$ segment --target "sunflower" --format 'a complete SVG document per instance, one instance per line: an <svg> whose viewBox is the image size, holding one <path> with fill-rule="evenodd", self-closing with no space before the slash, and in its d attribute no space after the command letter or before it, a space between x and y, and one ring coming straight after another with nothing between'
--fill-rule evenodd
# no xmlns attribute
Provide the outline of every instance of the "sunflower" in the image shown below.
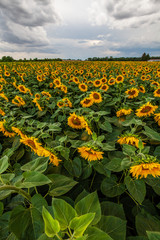
<svg viewBox="0 0 160 240"><path fill-rule="evenodd" d="M94 103L98 103L102 102L102 98L100 93L96 92L90 92L92 93L88 96L93 99Z"/></svg>
<svg viewBox="0 0 160 240"><path fill-rule="evenodd" d="M16 95L14 99L12 99L12 103L20 107L20 106L24 106L26 104L22 97Z"/></svg>
<svg viewBox="0 0 160 240"><path fill-rule="evenodd" d="M10 73L7 71L5 71L4 74L7 78L8 77L10 76Z"/></svg>
<svg viewBox="0 0 160 240"><path fill-rule="evenodd" d="M113 77L111 77L108 81L109 86L110 85L114 85L116 81L117 80Z"/></svg>
<svg viewBox="0 0 160 240"><path fill-rule="evenodd" d="M134 134L128 133L129 134L125 134L120 137L119 138L117 141L120 145L126 144L134 146L138 148L139 140L141 140L138 136ZM143 144L144 146L144 143Z"/></svg>
<svg viewBox="0 0 160 240"><path fill-rule="evenodd" d="M116 82L118 83L122 83L124 81L124 77L122 75L118 75L116 78Z"/></svg>
<svg viewBox="0 0 160 240"><path fill-rule="evenodd" d="M94 83L90 80L88 80L87 83L88 86L92 86L93 84Z"/></svg>
<svg viewBox="0 0 160 240"><path fill-rule="evenodd" d="M0 85L0 91L2 91L3 87L3 85Z"/></svg>
<svg viewBox="0 0 160 240"><path fill-rule="evenodd" d="M67 85L66 87L63 83L60 88L62 92L63 91L65 93L67 93Z"/></svg>
<svg viewBox="0 0 160 240"><path fill-rule="evenodd" d="M159 88L155 90L153 94L154 94L155 97L160 97L160 88Z"/></svg>
<svg viewBox="0 0 160 240"><path fill-rule="evenodd" d="M139 117L144 117L149 116L154 113L154 112L158 107L159 106L154 106L149 102L143 105L138 109L136 111L136 115Z"/></svg>
<svg viewBox="0 0 160 240"><path fill-rule="evenodd" d="M73 81L74 83L79 84L79 79L77 77L73 77Z"/></svg>
<svg viewBox="0 0 160 240"><path fill-rule="evenodd" d="M127 115L131 114L132 110L133 109L122 109L124 108L121 109L116 112L116 116L119 117L126 115Z"/></svg>
<svg viewBox="0 0 160 240"><path fill-rule="evenodd" d="M73 128L77 129L81 129L85 127L84 126L85 121L84 117L80 116L78 116L74 113L69 115L71 116L68 118L68 125Z"/></svg>
<svg viewBox="0 0 160 240"><path fill-rule="evenodd" d="M48 99L52 96L51 95L49 92L44 91L41 92L42 95L47 97L47 100L50 100Z"/></svg>
<svg viewBox="0 0 160 240"><path fill-rule="evenodd" d="M156 158L156 157L150 155L144 154L143 155L135 158L134 161L135 159L133 166L131 166L130 171L130 172L132 175L134 177L138 179L139 175L140 177L141 178L147 178L148 175L153 175L151 176L156 177L160 176L160 165Z"/></svg>
<svg viewBox="0 0 160 240"><path fill-rule="evenodd" d="M19 129L15 127L12 127L12 131L16 133L22 138L26 137L26 135L22 133L23 132Z"/></svg>
<svg viewBox="0 0 160 240"><path fill-rule="evenodd" d="M142 93L145 93L145 89L144 86L140 85L142 86L139 86L138 91Z"/></svg>
<svg viewBox="0 0 160 240"><path fill-rule="evenodd" d="M43 80L43 76L41 75L37 75L37 80L40 82L44 81Z"/></svg>
<svg viewBox="0 0 160 240"><path fill-rule="evenodd" d="M5 135L3 136L10 137L14 137L15 135L15 133L7 131L5 127L6 121L7 120L2 120L4 121L0 121L0 131Z"/></svg>
<svg viewBox="0 0 160 240"><path fill-rule="evenodd" d="M37 100L39 99L35 98L31 101L35 103L39 110L39 111L43 111L42 107L40 105Z"/></svg>
<svg viewBox="0 0 160 240"><path fill-rule="evenodd" d="M65 103L61 100L62 101L58 101L57 104L58 107L61 108L65 106Z"/></svg>
<svg viewBox="0 0 160 240"><path fill-rule="evenodd" d="M145 81L146 80L146 76L144 75L142 75L141 78L142 81Z"/></svg>
<svg viewBox="0 0 160 240"><path fill-rule="evenodd" d="M159 127L160 125L160 113L156 113L158 114L155 114L154 120L158 123Z"/></svg>
<svg viewBox="0 0 160 240"><path fill-rule="evenodd" d="M61 82L59 78L55 78L57 79L54 79L53 84L54 82L55 87L60 87L62 83Z"/></svg>
<svg viewBox="0 0 160 240"><path fill-rule="evenodd" d="M80 152L81 157L87 159L89 161L93 161L103 159L103 156L101 156L105 153L103 152L101 152L93 149L93 148L85 146L81 147L79 147L78 150L79 154Z"/></svg>
<svg viewBox="0 0 160 240"><path fill-rule="evenodd" d="M92 106L94 102L92 98L89 97L84 99L80 102L82 106L83 107L88 107Z"/></svg>
<svg viewBox="0 0 160 240"><path fill-rule="evenodd" d="M51 163L52 163L56 166L58 166L60 161L62 160L58 159L58 157L52 153L49 155L50 164Z"/></svg>
<svg viewBox="0 0 160 240"><path fill-rule="evenodd" d="M41 143L37 142L38 139L33 137L27 137L26 135L20 139L20 142L29 147L38 155L42 155L40 154L42 150Z"/></svg>
<svg viewBox="0 0 160 240"><path fill-rule="evenodd" d="M8 103L9 101L9 100L5 94L4 93L3 91L1 94L0 92L0 96L6 100Z"/></svg>
<svg viewBox="0 0 160 240"><path fill-rule="evenodd" d="M67 98L63 98L62 100L64 103L66 107L68 107L72 108L72 104L70 100Z"/></svg>
<svg viewBox="0 0 160 240"><path fill-rule="evenodd" d="M134 79L130 79L129 82L131 85L134 84L135 84L135 80Z"/></svg>
<svg viewBox="0 0 160 240"><path fill-rule="evenodd" d="M104 85L107 81L107 78L105 77L101 78L102 85L103 83Z"/></svg>
<svg viewBox="0 0 160 240"><path fill-rule="evenodd" d="M0 108L0 115L5 116L5 112Z"/></svg>
<svg viewBox="0 0 160 240"><path fill-rule="evenodd" d="M28 93L26 92L31 91L23 85L18 85L18 87L17 87L19 91L23 93Z"/></svg>
<svg viewBox="0 0 160 240"><path fill-rule="evenodd" d="M40 99L40 95L41 94L37 93L35 94L35 98L39 100Z"/></svg>
<svg viewBox="0 0 160 240"><path fill-rule="evenodd" d="M101 79L97 79L93 81L93 85L96 87L97 87L101 86L102 82L101 83Z"/></svg>
<svg viewBox="0 0 160 240"><path fill-rule="evenodd" d="M138 96L139 92L137 88L133 88L129 89L126 89L128 90L124 92L128 95L129 100L130 99L134 98Z"/></svg>
<svg viewBox="0 0 160 240"><path fill-rule="evenodd" d="M79 88L82 92L86 92L88 90L88 86L86 84L82 83L81 82L78 86Z"/></svg>
<svg viewBox="0 0 160 240"><path fill-rule="evenodd" d="M100 89L106 92L109 88L110 87L106 84L103 84Z"/></svg>
<svg viewBox="0 0 160 240"><path fill-rule="evenodd" d="M151 84L151 86L155 87L159 87L159 83L155 81L152 81Z"/></svg>

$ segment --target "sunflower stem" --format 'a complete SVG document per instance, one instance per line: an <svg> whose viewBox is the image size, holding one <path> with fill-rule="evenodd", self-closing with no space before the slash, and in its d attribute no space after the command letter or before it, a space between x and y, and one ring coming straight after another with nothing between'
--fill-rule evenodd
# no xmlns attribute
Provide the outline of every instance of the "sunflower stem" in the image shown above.
<svg viewBox="0 0 160 240"><path fill-rule="evenodd" d="M0 187L0 191L7 190L11 190L15 191L23 196L28 200L31 201L31 197L28 193L21 189L11 185L5 185Z"/></svg>

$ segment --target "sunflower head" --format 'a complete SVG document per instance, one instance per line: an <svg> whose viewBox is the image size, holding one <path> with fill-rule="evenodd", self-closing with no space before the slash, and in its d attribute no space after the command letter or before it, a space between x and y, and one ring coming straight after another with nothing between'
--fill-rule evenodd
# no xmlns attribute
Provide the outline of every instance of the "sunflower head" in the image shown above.
<svg viewBox="0 0 160 240"><path fill-rule="evenodd" d="M94 103L98 103L102 102L102 97L100 93L96 92L90 92L92 93L88 96L93 99Z"/></svg>

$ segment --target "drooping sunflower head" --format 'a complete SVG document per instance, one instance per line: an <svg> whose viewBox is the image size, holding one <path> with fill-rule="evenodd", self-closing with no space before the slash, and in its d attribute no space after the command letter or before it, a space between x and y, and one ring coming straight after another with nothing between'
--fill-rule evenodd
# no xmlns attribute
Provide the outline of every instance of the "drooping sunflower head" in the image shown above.
<svg viewBox="0 0 160 240"><path fill-rule="evenodd" d="M153 92L155 93L153 93L155 97L160 97L160 88L158 88Z"/></svg>
<svg viewBox="0 0 160 240"><path fill-rule="evenodd" d="M86 146L82 146L84 147L80 147L79 146L78 151L80 154L82 158L84 158L89 161L94 161L98 160L103 159L103 156L102 156L104 153L100 151L94 149L94 147Z"/></svg>
<svg viewBox="0 0 160 240"><path fill-rule="evenodd" d="M138 135L130 133L126 133L126 134L121 135L117 141L120 145L126 144L134 146L138 148L139 141L142 139L138 136ZM145 143L142 142L144 146Z"/></svg>
<svg viewBox="0 0 160 240"><path fill-rule="evenodd" d="M18 90L23 93L27 93L28 92L28 88L27 88L23 85L18 85Z"/></svg>
<svg viewBox="0 0 160 240"><path fill-rule="evenodd" d="M143 105L138 109L136 111L136 115L139 117L144 117L149 116L155 112L155 110L159 107L157 106L152 105L149 101L148 103L147 103Z"/></svg>
<svg viewBox="0 0 160 240"><path fill-rule="evenodd" d="M145 89L144 86L140 85L138 89L140 91L138 92L145 93Z"/></svg>
<svg viewBox="0 0 160 240"><path fill-rule="evenodd" d="M156 177L160 176L160 164L158 160L157 160L155 156L153 156L145 154L139 154L133 158L133 164L130 168L130 172L132 175L134 177L138 179L139 177L142 178L147 178L148 175L153 175L151 176Z"/></svg>
<svg viewBox="0 0 160 240"><path fill-rule="evenodd" d="M84 128L84 123L85 121L83 117L79 116L74 113L72 113L68 119L68 125L73 128L77 129L81 129Z"/></svg>
<svg viewBox="0 0 160 240"><path fill-rule="evenodd" d="M128 109L122 108L116 112L117 117L120 117L131 114L132 110L133 109Z"/></svg>
<svg viewBox="0 0 160 240"><path fill-rule="evenodd" d="M88 96L93 99L94 103L98 103L102 102L102 97L100 93L96 92L90 92L92 93Z"/></svg>
<svg viewBox="0 0 160 240"><path fill-rule="evenodd" d="M88 107L92 106L94 102L92 98L89 97L84 99L80 102L82 106L83 107Z"/></svg>

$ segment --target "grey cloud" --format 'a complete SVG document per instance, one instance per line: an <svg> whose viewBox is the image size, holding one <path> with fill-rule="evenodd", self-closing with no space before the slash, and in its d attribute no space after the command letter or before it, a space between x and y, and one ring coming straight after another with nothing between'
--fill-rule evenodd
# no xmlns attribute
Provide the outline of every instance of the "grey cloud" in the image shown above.
<svg viewBox="0 0 160 240"><path fill-rule="evenodd" d="M58 21L58 16L55 11L51 0L42 0L44 1L38 0L27 0L29 1L23 0L15 0L9 1L11 0L6 0L2 2L0 2L1 13L5 19L21 25L33 27L38 26L43 26L48 23L54 23Z"/></svg>

